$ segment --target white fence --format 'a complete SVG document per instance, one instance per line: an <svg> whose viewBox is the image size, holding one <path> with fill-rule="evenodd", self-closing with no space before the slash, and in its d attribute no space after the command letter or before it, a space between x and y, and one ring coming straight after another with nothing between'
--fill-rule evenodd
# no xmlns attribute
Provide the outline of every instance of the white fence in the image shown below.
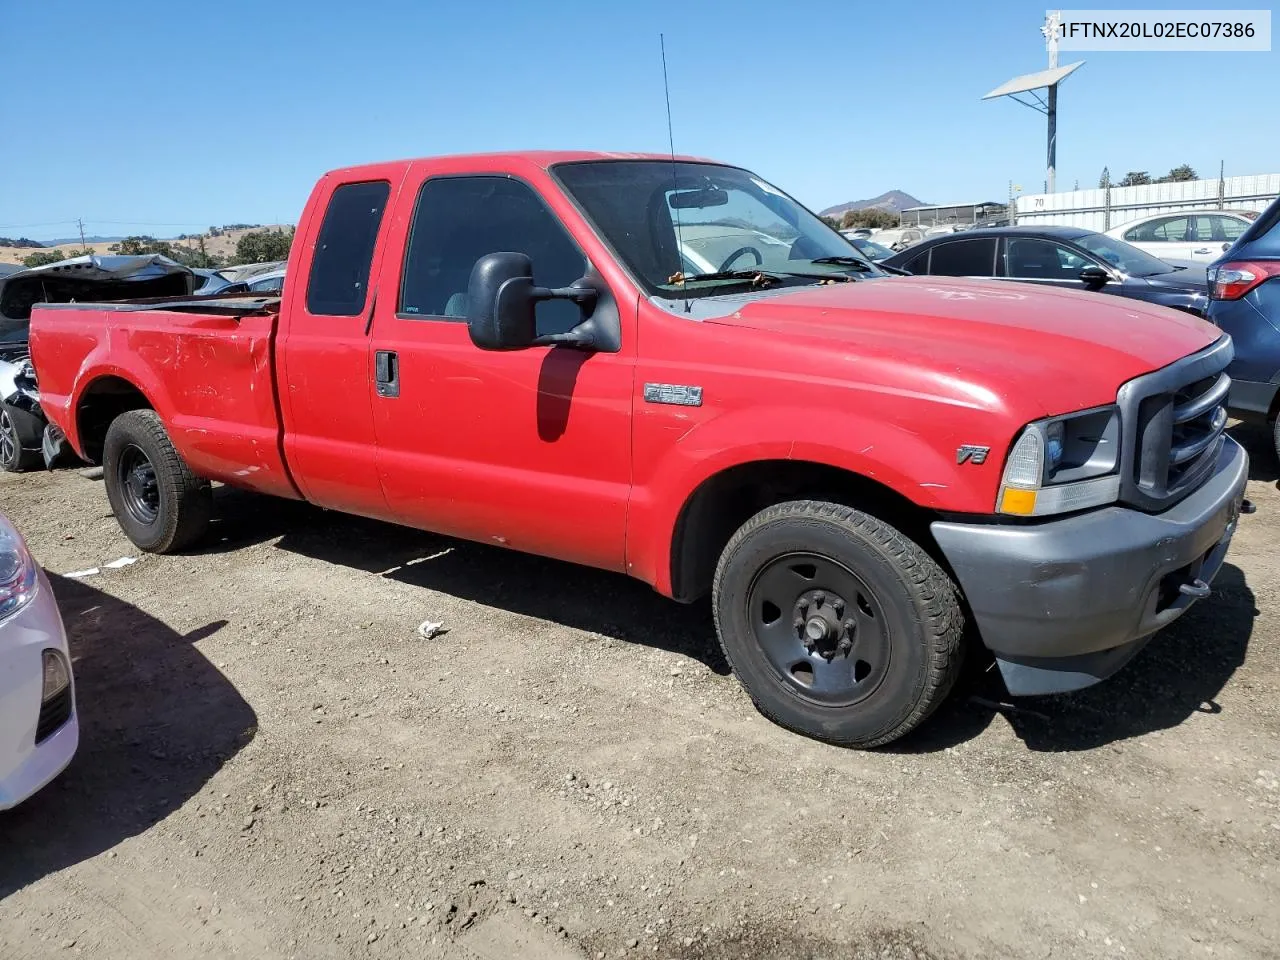
<svg viewBox="0 0 1280 960"><path fill-rule="evenodd" d="M1112 187L1018 197L1016 201L1016 222L1021 225L1060 225L1073 226L1100 232L1145 216L1182 210L1215 208L1262 210L1280 194L1280 173L1124 187Z"/></svg>

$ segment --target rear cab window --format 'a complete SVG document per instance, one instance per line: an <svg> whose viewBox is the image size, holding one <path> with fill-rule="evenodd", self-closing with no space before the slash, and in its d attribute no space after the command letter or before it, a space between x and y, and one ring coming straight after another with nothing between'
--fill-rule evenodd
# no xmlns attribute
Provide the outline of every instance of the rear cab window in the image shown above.
<svg viewBox="0 0 1280 960"><path fill-rule="evenodd" d="M390 184L386 179L342 184L335 189L329 200L317 238L308 279L306 309L311 315L354 316L363 312L367 298L367 291L375 247L390 193Z"/></svg>

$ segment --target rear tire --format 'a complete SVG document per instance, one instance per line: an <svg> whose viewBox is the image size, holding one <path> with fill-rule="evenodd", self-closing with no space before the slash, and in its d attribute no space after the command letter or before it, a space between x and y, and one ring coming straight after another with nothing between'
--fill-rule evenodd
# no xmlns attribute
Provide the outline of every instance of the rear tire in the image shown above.
<svg viewBox="0 0 1280 960"><path fill-rule="evenodd" d="M850 747L867 748L889 743L916 727L947 697L962 664L963 618L955 584L925 551L889 524L849 507L818 501L795 501L775 505L754 516L730 539L719 562L712 591L715 620L724 655L760 711L780 725L815 738Z"/></svg>
<svg viewBox="0 0 1280 960"><path fill-rule="evenodd" d="M110 504L120 526L132 542L141 550L162 554L180 551L198 540L208 527L212 513L212 494L209 482L194 475L173 446L159 416L153 410L135 410L121 414L109 426L104 443L103 478Z"/></svg>
<svg viewBox="0 0 1280 960"><path fill-rule="evenodd" d="M6 403L0 403L0 469L9 472L21 472L33 469L42 464L41 446L44 423L35 415Z"/></svg>

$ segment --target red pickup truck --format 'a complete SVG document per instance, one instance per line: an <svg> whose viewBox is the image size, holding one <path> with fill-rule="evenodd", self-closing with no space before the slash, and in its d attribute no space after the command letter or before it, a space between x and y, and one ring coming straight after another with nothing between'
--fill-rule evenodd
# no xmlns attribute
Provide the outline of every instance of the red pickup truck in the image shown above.
<svg viewBox="0 0 1280 960"><path fill-rule="evenodd" d="M36 307L31 340L44 410L86 460L103 463L106 491L122 528L141 549L167 553L194 545L211 517L211 481L628 574L683 602L709 593L725 657L763 713L790 728L838 743L869 747L901 737L934 710L958 674L966 623L994 653L1012 694L1075 690L1112 674L1155 632L1208 593L1245 504L1246 454L1224 431L1231 339L1192 316L1113 297L956 278L888 276L785 193L744 169L705 161L619 154L522 153L410 160L338 170L322 177L304 208L281 297L185 298Z"/></svg>

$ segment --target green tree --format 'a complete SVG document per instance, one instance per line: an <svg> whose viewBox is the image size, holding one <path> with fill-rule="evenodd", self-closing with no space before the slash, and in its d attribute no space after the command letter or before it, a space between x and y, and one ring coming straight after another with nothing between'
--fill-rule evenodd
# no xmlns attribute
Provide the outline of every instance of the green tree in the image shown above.
<svg viewBox="0 0 1280 960"><path fill-rule="evenodd" d="M194 238L198 245L195 249L185 245L177 244L147 236L130 236L109 248L110 252L125 255L161 255L186 266L196 268L213 268L226 265L224 259L211 254L206 250L204 236Z"/></svg>
<svg viewBox="0 0 1280 960"><path fill-rule="evenodd" d="M892 211L878 208L846 210L843 214L840 221L842 230L859 227L878 228L891 228L899 226L901 221L900 215Z"/></svg>
<svg viewBox="0 0 1280 960"><path fill-rule="evenodd" d="M1112 185L1108 168L1105 165L1099 180L1098 186L1100 189L1104 189Z"/></svg>
<svg viewBox="0 0 1280 960"><path fill-rule="evenodd" d="M290 227L287 231L278 229L253 232L243 235L237 243L236 252L232 262L238 264L254 263L287 260L294 236L294 229Z"/></svg>
<svg viewBox="0 0 1280 960"><path fill-rule="evenodd" d="M830 216L821 216L820 219L829 226L835 229L840 229L840 222L838 218Z"/></svg>
<svg viewBox="0 0 1280 960"><path fill-rule="evenodd" d="M1171 169L1169 173L1164 177L1160 178L1157 182L1183 182L1192 181L1198 179L1197 172L1189 165L1183 164Z"/></svg>
<svg viewBox="0 0 1280 960"><path fill-rule="evenodd" d="M154 237L142 235L143 236L130 236L108 248L111 252L123 255L144 255L157 254L172 257L172 245L166 241L157 241Z"/></svg>
<svg viewBox="0 0 1280 960"><path fill-rule="evenodd" d="M1145 171L1130 171L1125 176L1118 184L1118 186L1127 186L1146 185L1153 182L1149 172Z"/></svg>
<svg viewBox="0 0 1280 960"><path fill-rule="evenodd" d="M31 268L61 261L67 259L61 251L54 249L49 249L45 250L40 250L25 257L21 261L25 267Z"/></svg>
<svg viewBox="0 0 1280 960"><path fill-rule="evenodd" d="M209 253L206 247L205 238L201 236L196 238L197 246L195 250L188 249L184 251L185 259L181 260L187 265L196 268L215 268L226 265L224 258Z"/></svg>

